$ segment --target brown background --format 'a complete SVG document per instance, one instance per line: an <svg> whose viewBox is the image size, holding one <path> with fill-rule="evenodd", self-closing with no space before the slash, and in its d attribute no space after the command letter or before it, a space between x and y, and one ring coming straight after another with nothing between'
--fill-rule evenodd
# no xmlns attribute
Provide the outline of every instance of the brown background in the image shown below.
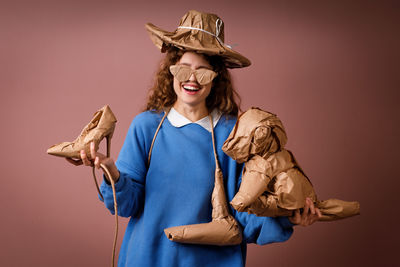
<svg viewBox="0 0 400 267"><path fill-rule="evenodd" d="M113 139L112 156L116 159L131 120L144 106L146 95L161 56L148 38L144 25L147 21L168 30L174 30L183 14L190 8L219 14L225 23L226 44L238 44L235 48L254 62L250 68L232 71L235 84L242 97L242 109L257 106L278 114L285 126L289 137L287 148L293 151L303 168L310 177L321 200L333 197L361 202L362 216L332 223L317 223L307 228L297 227L289 242L264 246L249 245L247 266L390 266L397 262L399 186L398 156L399 116L399 5L389 1L208 1L157 1L149 0L140 4L133 1L18 1L2 2L0 10L0 55L2 179L0 194L1 215L0 266L109 266L113 233L114 219L98 200L89 168L74 167L62 159L45 155L49 146L62 141L72 141L89 121L93 113L108 102L119 120ZM120 238L121 242L127 220L122 218Z"/></svg>

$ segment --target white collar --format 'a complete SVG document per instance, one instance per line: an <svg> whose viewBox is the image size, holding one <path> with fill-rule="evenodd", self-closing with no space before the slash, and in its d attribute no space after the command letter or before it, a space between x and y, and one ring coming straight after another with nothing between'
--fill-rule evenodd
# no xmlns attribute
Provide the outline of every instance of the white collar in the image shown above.
<svg viewBox="0 0 400 267"><path fill-rule="evenodd" d="M211 132L211 128L209 118L210 117L206 116L199 120L195 122L193 122L188 119L177 111L172 107L169 112L167 116L167 118L171 124L175 127L182 127L186 125L191 123L195 123L201 126L207 130L207 131ZM218 109L214 109L211 113L212 118L213 122L213 126L215 127L219 120L222 114Z"/></svg>

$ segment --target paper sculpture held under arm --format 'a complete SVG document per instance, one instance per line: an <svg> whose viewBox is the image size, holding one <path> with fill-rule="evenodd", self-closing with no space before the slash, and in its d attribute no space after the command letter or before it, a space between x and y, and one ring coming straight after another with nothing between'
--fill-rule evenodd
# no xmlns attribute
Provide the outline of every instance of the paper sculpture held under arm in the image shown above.
<svg viewBox="0 0 400 267"><path fill-rule="evenodd" d="M287 138L283 125L275 114L256 108L252 108L239 116L234 128L225 142L222 148L225 153L240 163L245 163L242 175L242 181L238 192L230 203L237 211L244 211L261 216L275 217L280 216L291 216L294 210L303 208L307 197L311 198L322 214L320 221L330 221L344 218L359 214L360 206L358 202L351 202L334 199L319 201L309 179L300 167L292 153L284 148Z"/></svg>

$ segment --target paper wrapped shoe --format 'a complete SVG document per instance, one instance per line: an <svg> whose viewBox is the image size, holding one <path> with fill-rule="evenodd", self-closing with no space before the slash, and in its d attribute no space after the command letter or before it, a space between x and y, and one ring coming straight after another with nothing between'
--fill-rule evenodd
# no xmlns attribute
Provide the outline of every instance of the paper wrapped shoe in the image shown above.
<svg viewBox="0 0 400 267"><path fill-rule="evenodd" d="M106 105L94 114L92 119L84 128L81 133L74 141L70 142L64 142L51 146L47 151L48 154L61 157L66 157L71 158L80 159L80 150L84 150L89 159L91 157L90 148L90 143L94 142L96 151L98 150L99 144L105 136L107 140L107 154L109 157L110 144L117 120L115 116L108 105Z"/></svg>
<svg viewBox="0 0 400 267"><path fill-rule="evenodd" d="M244 211L261 216L291 216L294 210L304 207L306 197L311 198L322 213L321 221L337 220L359 214L359 203L332 199L322 201L318 200L312 185L309 179L300 167L292 153L284 148L287 141L285 130L280 120L275 114L256 108L252 108L239 116L234 128L225 142L222 148L225 153L240 163L245 163L242 175L242 181L238 192L230 203L237 211Z"/></svg>
<svg viewBox="0 0 400 267"><path fill-rule="evenodd" d="M51 146L47 151L48 154L60 157L72 158L77 159L77 165L82 163L79 151L84 150L88 158L91 159L90 147L90 143L93 142L95 146L95 151L98 151L99 144L104 137L107 139L107 157L110 156L111 139L114 131L117 120L115 116L108 105L106 105L96 112L91 120L84 128L79 136L73 142L64 142ZM115 219L115 231L112 256L112 265L114 267L115 255L118 233L118 207L117 203L115 185L110 172L107 167L107 166L101 163L100 166L111 183L114 201ZM104 200L103 196L100 191L95 174L95 168L93 164L92 168L92 172L94 180L98 193L102 200Z"/></svg>

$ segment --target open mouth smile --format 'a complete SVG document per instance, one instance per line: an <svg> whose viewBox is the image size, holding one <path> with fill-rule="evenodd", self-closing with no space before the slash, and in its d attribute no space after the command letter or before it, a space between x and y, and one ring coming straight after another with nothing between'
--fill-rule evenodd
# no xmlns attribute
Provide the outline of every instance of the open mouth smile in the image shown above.
<svg viewBox="0 0 400 267"><path fill-rule="evenodd" d="M199 91L200 89L201 91L201 87L200 86L192 85L182 85L182 88L188 93L195 93Z"/></svg>

